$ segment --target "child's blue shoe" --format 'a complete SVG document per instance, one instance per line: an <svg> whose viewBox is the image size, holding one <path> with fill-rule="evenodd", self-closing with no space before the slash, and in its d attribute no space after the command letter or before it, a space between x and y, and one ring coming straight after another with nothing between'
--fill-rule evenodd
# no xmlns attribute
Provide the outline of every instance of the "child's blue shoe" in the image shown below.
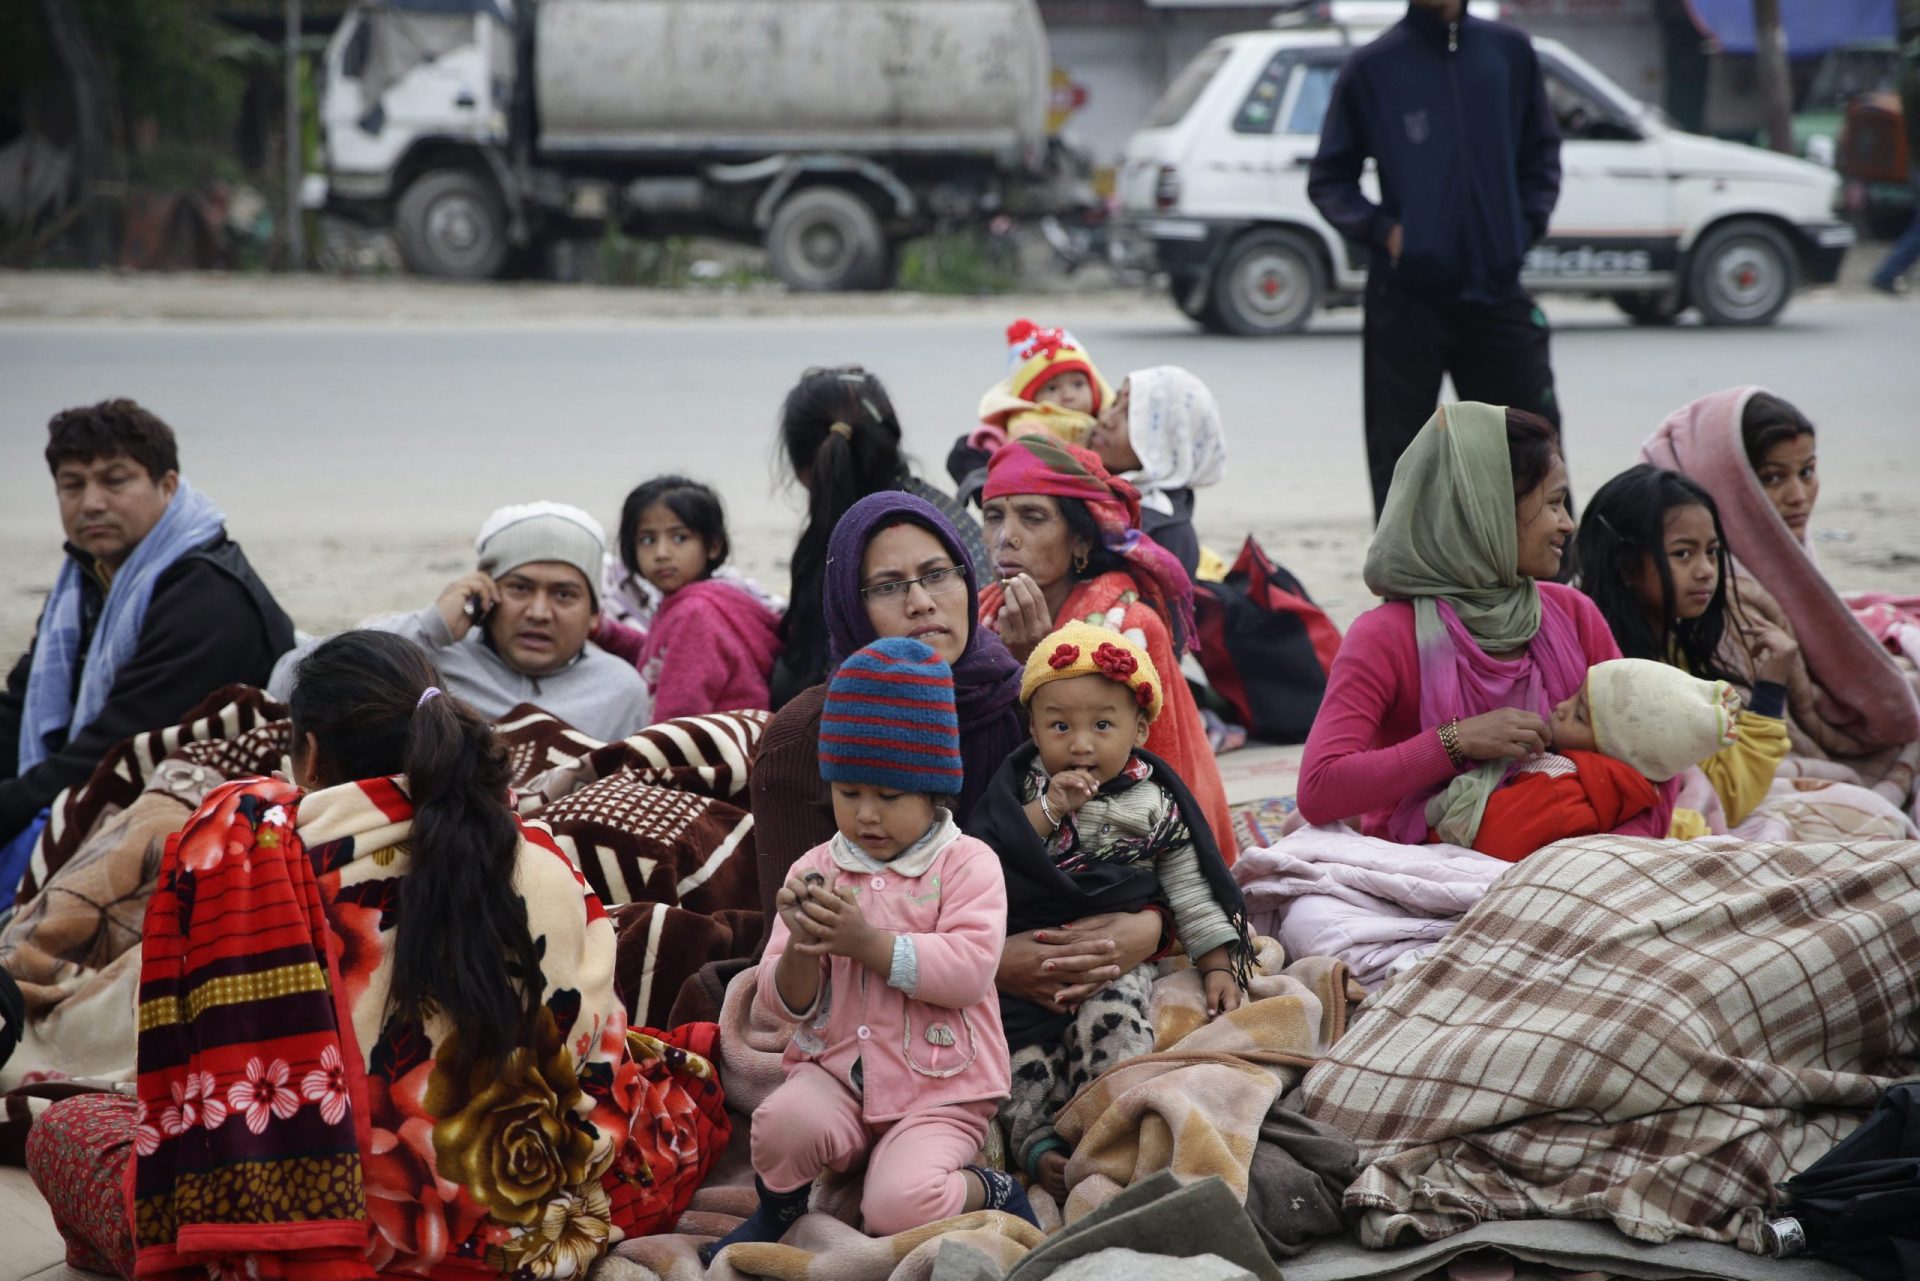
<svg viewBox="0 0 1920 1281"><path fill-rule="evenodd" d="M788 1193L773 1192L756 1174L755 1184L759 1202L753 1214L729 1234L717 1241L699 1247L698 1254L703 1264L710 1265L719 1251L733 1244L745 1242L772 1243L780 1241L792 1224L806 1213L811 1192L811 1183Z"/></svg>
<svg viewBox="0 0 1920 1281"><path fill-rule="evenodd" d="M983 1208L1000 1211L1019 1217L1036 1227L1040 1226L1025 1189L1019 1181L1009 1174L975 1165L964 1167L980 1178L986 1191L986 1201Z"/></svg>

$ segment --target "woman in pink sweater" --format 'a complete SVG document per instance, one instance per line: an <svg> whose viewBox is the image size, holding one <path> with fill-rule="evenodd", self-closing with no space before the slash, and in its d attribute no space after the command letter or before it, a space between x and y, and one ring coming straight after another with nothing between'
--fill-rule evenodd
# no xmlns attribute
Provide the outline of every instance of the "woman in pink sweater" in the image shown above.
<svg viewBox="0 0 1920 1281"><path fill-rule="evenodd" d="M1574 525L1568 509L1568 475L1552 427L1523 411L1463 402L1442 407L1401 457L1366 564L1366 583L1387 602L1361 616L1349 631L1332 668L1322 706L1308 740L1298 793L1300 813L1311 823L1355 820L1365 834L1408 844L1426 843L1431 828L1453 844L1470 845L1487 797L1525 760L1550 748L1550 709L1580 688L1590 665L1620 656L1607 624L1585 595L1549 581L1558 574ZM1671 818L1673 785L1667 784L1660 804L1621 828L1631 834L1664 836Z"/></svg>

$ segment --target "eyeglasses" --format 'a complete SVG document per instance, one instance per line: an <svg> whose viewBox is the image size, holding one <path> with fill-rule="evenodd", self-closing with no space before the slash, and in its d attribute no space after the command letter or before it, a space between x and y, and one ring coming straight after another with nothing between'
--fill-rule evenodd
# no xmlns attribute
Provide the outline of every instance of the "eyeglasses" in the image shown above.
<svg viewBox="0 0 1920 1281"><path fill-rule="evenodd" d="M868 602L898 602L904 606L914 585L921 585L931 597L944 595L965 586L968 573L963 566L955 565L935 570L916 578L891 581L860 589L860 595Z"/></svg>

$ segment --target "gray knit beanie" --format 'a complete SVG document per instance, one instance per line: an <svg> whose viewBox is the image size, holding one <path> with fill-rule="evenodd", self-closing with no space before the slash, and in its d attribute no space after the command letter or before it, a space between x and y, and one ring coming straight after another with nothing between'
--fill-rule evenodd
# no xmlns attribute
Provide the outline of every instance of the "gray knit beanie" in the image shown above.
<svg viewBox="0 0 1920 1281"><path fill-rule="evenodd" d="M475 543L479 569L496 579L524 565L540 562L564 563L579 569L598 608L598 581L605 558L605 534L599 522L587 513L571 505L544 501L501 507L485 520Z"/></svg>

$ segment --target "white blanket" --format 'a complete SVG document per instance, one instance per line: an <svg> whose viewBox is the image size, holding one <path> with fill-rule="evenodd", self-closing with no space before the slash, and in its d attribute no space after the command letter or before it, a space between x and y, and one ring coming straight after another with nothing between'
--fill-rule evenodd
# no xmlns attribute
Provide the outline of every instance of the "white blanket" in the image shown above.
<svg viewBox="0 0 1920 1281"><path fill-rule="evenodd" d="M1383 982L1399 957L1437 943L1511 864L1463 847L1443 844L1408 846L1362 835L1343 824L1301 827L1270 847L1244 850L1232 871L1244 894L1252 930L1279 939L1288 957L1333 956L1345 960L1356 980L1371 988Z"/></svg>

